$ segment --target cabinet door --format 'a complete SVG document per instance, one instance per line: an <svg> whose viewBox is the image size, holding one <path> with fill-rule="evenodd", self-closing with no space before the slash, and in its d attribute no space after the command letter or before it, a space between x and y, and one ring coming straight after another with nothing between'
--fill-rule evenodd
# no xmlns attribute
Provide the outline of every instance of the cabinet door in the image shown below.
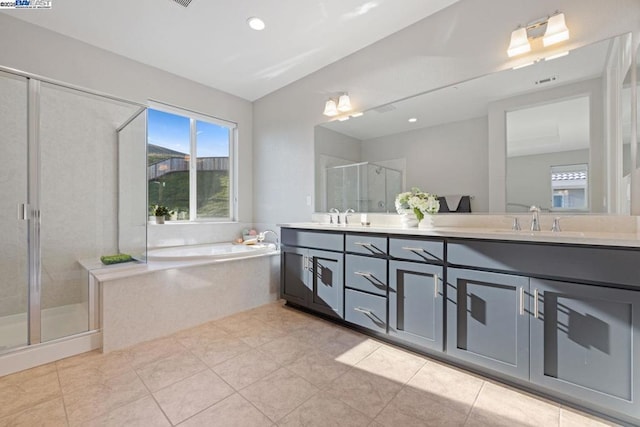
<svg viewBox="0 0 640 427"><path fill-rule="evenodd" d="M311 270L310 272L311 276L310 280L312 292L309 307L323 313L343 318L343 311L344 305L343 300L344 286L343 281L344 261L344 257L343 253L339 253L315 250L309 250Z"/></svg>
<svg viewBox="0 0 640 427"><path fill-rule="evenodd" d="M531 279L532 294L537 300L534 304L531 325L531 381L567 394L570 398L602 407L607 407L640 419L640 317L640 292L553 281Z"/></svg>
<svg viewBox="0 0 640 427"><path fill-rule="evenodd" d="M527 294L529 287L529 278L518 276L480 271L450 268L447 272L447 353L476 364L523 379L529 380L529 319Z"/></svg>
<svg viewBox="0 0 640 427"><path fill-rule="evenodd" d="M294 247L282 247L281 252L281 297L289 301L306 307L310 299L311 289L308 278L307 256L308 250Z"/></svg>
<svg viewBox="0 0 640 427"><path fill-rule="evenodd" d="M426 348L443 351L443 306L442 267L435 265L397 261L390 261L389 266L389 334Z"/></svg>

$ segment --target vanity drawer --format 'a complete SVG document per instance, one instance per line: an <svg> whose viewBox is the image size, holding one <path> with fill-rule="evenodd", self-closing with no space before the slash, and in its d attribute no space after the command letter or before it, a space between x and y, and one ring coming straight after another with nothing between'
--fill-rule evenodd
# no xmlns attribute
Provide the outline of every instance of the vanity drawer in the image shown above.
<svg viewBox="0 0 640 427"><path fill-rule="evenodd" d="M342 233L335 233L319 232L286 228L281 229L282 244L287 246L308 247L306 248L321 249L335 251L344 251L344 237Z"/></svg>
<svg viewBox="0 0 640 427"><path fill-rule="evenodd" d="M414 261L443 263L444 259L444 243L441 241L428 240L389 238L389 255L394 258Z"/></svg>
<svg viewBox="0 0 640 427"><path fill-rule="evenodd" d="M345 286L376 294L381 295L386 297L387 291L387 259L367 257L355 255L346 255L345 274Z"/></svg>
<svg viewBox="0 0 640 427"><path fill-rule="evenodd" d="M448 263L454 265L476 267L488 270L498 270L533 276L543 276L561 279L632 286L640 289L640 251L636 249L593 247L585 245L575 246L568 244L553 245L549 244L515 242L459 241L451 239L448 244Z"/></svg>
<svg viewBox="0 0 640 427"><path fill-rule="evenodd" d="M362 235L346 234L346 252L357 253L367 255L387 256L387 238L378 236Z"/></svg>
<svg viewBox="0 0 640 427"><path fill-rule="evenodd" d="M345 320L351 323L356 324L374 331L382 333L387 333L387 300L386 298L365 293L354 290L345 289Z"/></svg>

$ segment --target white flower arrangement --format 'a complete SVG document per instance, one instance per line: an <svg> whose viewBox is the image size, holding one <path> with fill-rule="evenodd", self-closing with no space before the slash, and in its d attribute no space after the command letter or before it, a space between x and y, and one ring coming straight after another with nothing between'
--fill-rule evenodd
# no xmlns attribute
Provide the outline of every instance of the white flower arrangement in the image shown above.
<svg viewBox="0 0 640 427"><path fill-rule="evenodd" d="M434 215L439 211L440 205L437 195L423 192L418 187L414 187L408 192L404 192L397 195L395 202L396 211L400 214L412 212L415 214L419 222L423 219L426 214Z"/></svg>

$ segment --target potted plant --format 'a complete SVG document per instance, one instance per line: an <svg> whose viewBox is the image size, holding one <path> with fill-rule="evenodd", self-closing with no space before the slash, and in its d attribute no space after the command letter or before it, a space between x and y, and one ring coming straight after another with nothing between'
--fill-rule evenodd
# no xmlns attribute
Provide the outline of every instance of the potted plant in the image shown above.
<svg viewBox="0 0 640 427"><path fill-rule="evenodd" d="M395 206L398 213L402 215L402 224L404 228L417 226L428 214L431 221L431 215L436 214L439 210L440 206L437 195L423 192L419 188L413 187L411 191L398 194L395 201Z"/></svg>
<svg viewBox="0 0 640 427"><path fill-rule="evenodd" d="M164 224L165 218L166 216L171 214L173 212L166 207L161 205L155 205L152 209L152 215L156 217L155 218L156 224Z"/></svg>

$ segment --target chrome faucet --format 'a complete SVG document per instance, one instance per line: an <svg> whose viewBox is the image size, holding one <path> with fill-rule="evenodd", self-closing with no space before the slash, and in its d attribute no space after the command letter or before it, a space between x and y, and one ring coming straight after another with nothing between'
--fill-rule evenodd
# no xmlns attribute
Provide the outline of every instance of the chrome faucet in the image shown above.
<svg viewBox="0 0 640 427"><path fill-rule="evenodd" d="M276 250L279 250L279 238L277 233L272 230L266 230L260 233L259 233L257 237L257 241L260 243L264 242L266 235L269 233L273 234L275 238L275 244Z"/></svg>
<svg viewBox="0 0 640 427"><path fill-rule="evenodd" d="M539 218L540 208L539 208L534 205L530 207L530 212L532 212L532 218L530 231L540 231L540 225Z"/></svg>
<svg viewBox="0 0 640 427"><path fill-rule="evenodd" d="M355 213L355 210L351 208L350 208L346 210L344 214L344 225L348 225L348 217L350 213Z"/></svg>
<svg viewBox="0 0 640 427"><path fill-rule="evenodd" d="M330 224L334 224L332 213L335 213L336 215L336 224L340 224L340 215L339 210L335 208L331 208L329 211Z"/></svg>

